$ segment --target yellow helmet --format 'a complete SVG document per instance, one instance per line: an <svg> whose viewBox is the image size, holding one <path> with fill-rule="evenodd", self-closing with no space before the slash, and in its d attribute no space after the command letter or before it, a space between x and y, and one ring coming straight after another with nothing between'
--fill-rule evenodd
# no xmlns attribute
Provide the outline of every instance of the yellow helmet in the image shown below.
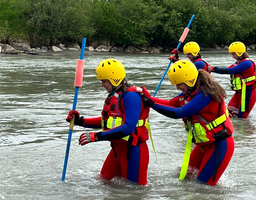
<svg viewBox="0 0 256 200"><path fill-rule="evenodd" d="M189 42L185 44L183 48L183 53L185 54L189 54L190 52L193 56L197 56L200 50L200 48L198 44L199 43L193 42Z"/></svg>
<svg viewBox="0 0 256 200"><path fill-rule="evenodd" d="M198 71L195 65L190 61L185 60L182 60L175 62L170 68L168 72L168 76L170 80L171 84L176 85L181 83L185 83L187 86L192 87L195 85L198 75Z"/></svg>
<svg viewBox="0 0 256 200"><path fill-rule="evenodd" d="M229 53L236 53L236 54L239 58L246 50L246 49L245 45L241 42L236 41L236 42L231 43L229 47Z"/></svg>
<svg viewBox="0 0 256 200"><path fill-rule="evenodd" d="M120 84L125 77L126 76L125 71L125 69L122 63L119 61L115 59L106 59L99 63L99 64L96 69L96 78L99 80L104 80L106 79L110 81L113 86L117 86L120 85Z"/></svg>

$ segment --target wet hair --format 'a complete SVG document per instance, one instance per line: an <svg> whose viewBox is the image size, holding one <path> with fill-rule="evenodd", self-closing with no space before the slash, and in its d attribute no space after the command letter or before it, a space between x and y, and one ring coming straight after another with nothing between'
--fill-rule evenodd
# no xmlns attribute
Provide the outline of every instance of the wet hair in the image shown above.
<svg viewBox="0 0 256 200"><path fill-rule="evenodd" d="M202 69L199 69L198 72L199 73L198 76L195 86L196 88L201 89L204 95L210 94L208 95L212 96L210 97L219 103L221 103L227 96L225 91L214 78L209 73Z"/></svg>

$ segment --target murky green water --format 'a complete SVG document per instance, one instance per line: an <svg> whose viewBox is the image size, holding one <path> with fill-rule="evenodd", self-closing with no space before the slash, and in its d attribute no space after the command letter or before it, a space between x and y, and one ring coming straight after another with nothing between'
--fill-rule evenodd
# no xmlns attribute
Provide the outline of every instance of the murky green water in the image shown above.
<svg viewBox="0 0 256 200"><path fill-rule="evenodd" d="M34 199L107 199L138 199L149 200L162 199L255 199L256 163L256 139L255 134L256 118L256 109L254 108L248 120L234 119L235 130L234 135L236 147L235 152L230 164L218 183L215 187L198 184L193 180L178 181L179 173L186 141L186 134L181 120L176 120L165 117L152 110L150 114L151 128L159 162L155 158L150 139L148 143L150 152L150 161L148 175L149 184L145 186L140 186L120 178L109 181L103 180L98 177L103 163L110 149L109 142L92 143L82 147L78 145L78 139L81 133L90 129L85 130L80 127L74 127L65 182L61 180L69 126L65 119L73 104L74 90L74 81L76 61L79 57L80 51L70 53L59 53L36 55L0 55L0 121L1 125L0 132L0 164L1 168L0 177L0 199ZM83 87L79 91L77 110L85 116L99 116L107 93L101 86L101 82L95 79L95 69L98 63L106 58L113 57L122 61L125 66L128 79L135 85L145 85L153 96L153 94L169 62L167 53L155 55L149 54L138 55L130 54L90 54L86 51ZM230 66L234 61L228 53L208 52L203 52L203 57L214 66ZM179 93L166 77L156 96L160 98L170 99ZM227 103L233 93L230 89L228 75L222 75L212 74L226 90L228 95ZM256 54L251 52L251 57L256 61ZM186 59L184 55L180 57Z"/></svg>

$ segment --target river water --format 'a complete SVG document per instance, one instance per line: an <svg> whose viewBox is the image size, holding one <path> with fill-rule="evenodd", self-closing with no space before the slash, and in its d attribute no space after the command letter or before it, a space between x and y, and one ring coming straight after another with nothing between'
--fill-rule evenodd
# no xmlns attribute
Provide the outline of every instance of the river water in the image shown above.
<svg viewBox="0 0 256 200"><path fill-rule="evenodd" d="M135 199L152 200L159 199L163 200L170 199L255 199L256 193L255 187L256 177L256 137L255 133L256 119L256 108L253 109L248 119L233 119L235 129L234 136L236 146L234 155L227 169L215 187L195 183L195 177L181 181L178 178L186 142L186 133L181 119L176 120L165 117L151 110L150 115L151 129L158 159L157 162L150 140L148 142L150 154L150 160L148 174L148 186L140 186L120 178L116 178L111 181L102 180L99 175L103 163L110 149L109 142L92 143L82 147L78 145L78 138L83 131L91 131L80 127L74 127L65 182L61 181L65 153L66 149L69 125L65 120L69 110L72 109L74 94L74 81L76 61L80 56L80 52L62 52L37 55L0 55L0 124L0 152L0 199L24 200L87 199L99 199L110 200L118 199L131 200ZM111 57L121 60L126 68L127 76L131 83L138 86L145 85L153 96L153 94L169 62L167 54L128 54L94 53L85 52L85 64L83 86L79 91L77 109L81 114L87 117L99 116L107 93L95 76L95 68L100 61ZM234 62L230 54L223 52L202 52L204 58L214 66L228 66ZM179 93L166 76L156 97L170 99ZM228 95L227 103L231 97L233 93L230 89L228 75L222 75L212 74L226 90ZM250 57L256 60L256 53L252 52ZM186 59L184 55L179 56Z"/></svg>

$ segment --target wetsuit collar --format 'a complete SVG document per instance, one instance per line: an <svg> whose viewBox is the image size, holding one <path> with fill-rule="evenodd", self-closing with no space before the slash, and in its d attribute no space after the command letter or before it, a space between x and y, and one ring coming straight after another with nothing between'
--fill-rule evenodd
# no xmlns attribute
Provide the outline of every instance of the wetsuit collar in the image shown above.
<svg viewBox="0 0 256 200"><path fill-rule="evenodd" d="M187 99L190 95L191 94L197 90L196 86L191 87L187 86L188 90L187 94L185 95L185 99Z"/></svg>

